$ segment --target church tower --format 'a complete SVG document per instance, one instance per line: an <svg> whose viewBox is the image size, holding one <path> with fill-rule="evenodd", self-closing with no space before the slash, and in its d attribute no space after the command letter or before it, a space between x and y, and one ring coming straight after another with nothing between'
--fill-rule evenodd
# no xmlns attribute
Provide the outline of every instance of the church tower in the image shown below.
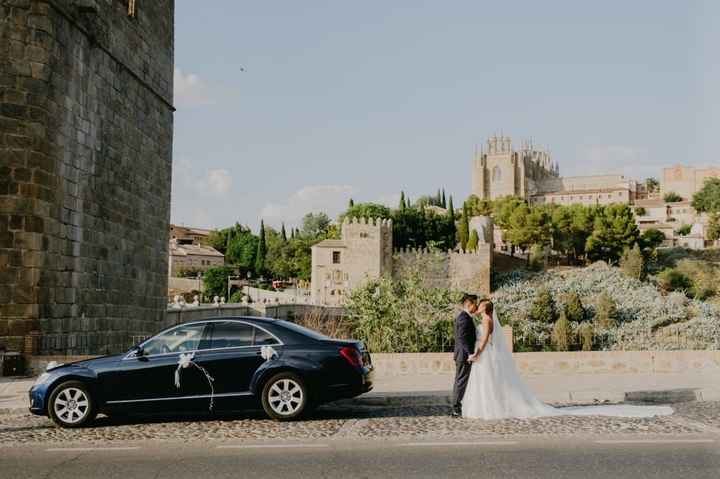
<svg viewBox="0 0 720 479"><path fill-rule="evenodd" d="M472 193L482 199L492 200L506 196L514 196L525 198L532 194L535 189L535 183L551 177L556 177L560 174L547 152L535 148L530 141L523 141L520 150L514 150L509 137L495 135L487 140L486 144L474 157L472 172Z"/></svg>

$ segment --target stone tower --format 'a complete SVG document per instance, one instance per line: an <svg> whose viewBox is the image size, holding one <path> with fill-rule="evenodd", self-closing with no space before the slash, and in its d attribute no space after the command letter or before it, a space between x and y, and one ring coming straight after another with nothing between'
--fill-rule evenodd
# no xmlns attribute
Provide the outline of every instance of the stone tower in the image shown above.
<svg viewBox="0 0 720 479"><path fill-rule="evenodd" d="M510 137L500 136L494 136L487 140L487 145L474 157L472 172L472 193L482 199L494 199L506 196L515 196L526 198L535 193L537 184L545 180L558 177L559 173L558 165L552 162L549 153L534 147L531 142L523 142L519 150L514 150Z"/></svg>
<svg viewBox="0 0 720 479"><path fill-rule="evenodd" d="M38 348L42 353L73 354L112 352L127 347L134 338L155 331L161 323L166 305L168 238L173 127L174 0L0 0L0 349Z"/></svg>
<svg viewBox="0 0 720 479"><path fill-rule="evenodd" d="M325 240L312 247L312 296L313 302L332 305L342 304L346 295L353 289L369 279L375 279L392 273L393 252L392 220L360 218L346 218L342 225L341 240Z"/></svg>

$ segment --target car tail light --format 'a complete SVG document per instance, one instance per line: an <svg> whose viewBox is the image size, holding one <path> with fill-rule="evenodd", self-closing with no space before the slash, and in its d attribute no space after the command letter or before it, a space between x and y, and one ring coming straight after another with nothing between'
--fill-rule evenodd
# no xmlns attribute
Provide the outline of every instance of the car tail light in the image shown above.
<svg viewBox="0 0 720 479"><path fill-rule="evenodd" d="M363 359L361 353L356 349L352 347L344 347L340 349L340 355L346 360L354 367L363 368Z"/></svg>

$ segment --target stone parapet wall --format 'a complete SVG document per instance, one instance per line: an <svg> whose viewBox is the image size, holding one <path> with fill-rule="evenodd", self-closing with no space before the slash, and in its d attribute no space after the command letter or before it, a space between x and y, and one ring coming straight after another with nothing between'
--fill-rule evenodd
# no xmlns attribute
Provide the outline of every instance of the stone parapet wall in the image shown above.
<svg viewBox="0 0 720 479"><path fill-rule="evenodd" d="M113 0L0 0L0 265L0 349L10 344L5 338L41 331L40 351L77 354L119 349L127 337L152 332L163 321L167 290L167 262L173 120L172 102L174 1L139 2L136 17L129 17L127 3Z"/></svg>
<svg viewBox="0 0 720 479"><path fill-rule="evenodd" d="M513 357L518 368L523 376L594 374L645 374L698 372L720 373L720 351L602 351L600 352L544 352L514 353ZM378 376L387 377L423 374L454 374L455 364L451 353L420 353L386 354L371 354Z"/></svg>

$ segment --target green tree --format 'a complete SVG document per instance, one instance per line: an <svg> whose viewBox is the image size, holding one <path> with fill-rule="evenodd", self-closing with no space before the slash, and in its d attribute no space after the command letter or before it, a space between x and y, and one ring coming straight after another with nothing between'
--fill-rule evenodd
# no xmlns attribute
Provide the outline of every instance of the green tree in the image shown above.
<svg viewBox="0 0 720 479"><path fill-rule="evenodd" d="M649 193L654 193L658 192L660 188L660 184L658 180L654 177L650 177L645 180L645 184L646 188Z"/></svg>
<svg viewBox="0 0 720 479"><path fill-rule="evenodd" d="M266 256L267 250L265 230L264 221L261 220L259 235L259 240L257 246L257 250L255 260L255 272L259 275L263 275L266 271Z"/></svg>
<svg viewBox="0 0 720 479"><path fill-rule="evenodd" d="M468 210L470 216L488 216L492 215L493 211L493 205L491 201L483 199L481 199L475 195L471 195L465 200L464 205Z"/></svg>
<svg viewBox="0 0 720 479"><path fill-rule="evenodd" d="M259 238L252 233L249 228L242 228L236 229L234 234L229 238L229 243L225 254L227 263L237 266L243 272L254 272L257 249L257 245Z"/></svg>
<svg viewBox="0 0 720 479"><path fill-rule="evenodd" d="M581 346L583 351L592 351L593 348L594 330L592 323L584 323L578 328L578 332L581 342Z"/></svg>
<svg viewBox="0 0 720 479"><path fill-rule="evenodd" d="M574 257L575 251L575 232L573 228L573 214L570 208L563 206L559 206L552 211L550 220L551 224L552 248L556 251L566 255L569 260Z"/></svg>
<svg viewBox="0 0 720 479"><path fill-rule="evenodd" d="M603 291L598 297L597 302L595 320L598 325L602 328L607 329L615 327L618 319L618 312L616 303L606 291Z"/></svg>
<svg viewBox="0 0 720 479"><path fill-rule="evenodd" d="M466 250L469 239L469 220L467 208L463 207L459 225L458 224L457 231L458 241L462 250Z"/></svg>
<svg viewBox="0 0 720 479"><path fill-rule="evenodd" d="M720 213L712 213L709 217L707 232L708 239L715 241L720 239Z"/></svg>
<svg viewBox="0 0 720 479"><path fill-rule="evenodd" d="M341 222L346 218L391 218L391 212L389 208L384 205L375 203L357 203L341 215L339 221Z"/></svg>
<svg viewBox="0 0 720 479"><path fill-rule="evenodd" d="M228 276L232 275L233 269L226 266L222 266L220 267L213 267L206 270L203 276L203 286L205 296L212 298L214 296L226 297L227 293Z"/></svg>
<svg viewBox="0 0 720 479"><path fill-rule="evenodd" d="M636 207L634 211L636 216L644 216L648 213L647 212L646 208L642 207Z"/></svg>
<svg viewBox="0 0 720 479"><path fill-rule="evenodd" d="M572 328L564 312L561 312L558 320L554 323L552 331L552 341L556 351L569 351L572 337Z"/></svg>
<svg viewBox="0 0 720 479"><path fill-rule="evenodd" d="M676 193L674 192L668 192L663 196L663 200L667 203L671 203L678 202L682 201L682 197Z"/></svg>
<svg viewBox="0 0 720 479"><path fill-rule="evenodd" d="M710 178L706 179L702 188L698 192L693 195L692 203L692 207L699 212L712 213L720 212L720 178Z"/></svg>
<svg viewBox="0 0 720 479"><path fill-rule="evenodd" d="M319 213L309 213L304 216L302 222L302 235L311 238L315 238L328 232L331 223L327 214L321 212Z"/></svg>
<svg viewBox="0 0 720 479"><path fill-rule="evenodd" d="M644 280L646 272L645 260L641 251L640 246L636 243L632 248L626 249L621 258L620 263L621 270L628 276L638 280Z"/></svg>
<svg viewBox="0 0 720 479"><path fill-rule="evenodd" d="M348 207L349 209L354 207L354 201L351 197L349 200Z"/></svg>
<svg viewBox="0 0 720 479"><path fill-rule="evenodd" d="M572 322L579 323L585 320L586 312L578 292L570 292L565 298L563 309L567 319Z"/></svg>
<svg viewBox="0 0 720 479"><path fill-rule="evenodd" d="M447 208L446 197L445 190L443 187L442 191L441 206L443 208Z"/></svg>
<svg viewBox="0 0 720 479"><path fill-rule="evenodd" d="M283 242L287 242L288 240L284 223L282 223L281 226L281 237L283 241Z"/></svg>
<svg viewBox="0 0 720 479"><path fill-rule="evenodd" d="M557 320L558 316L556 304L551 292L547 289L543 288L537 292L530 310L529 317L530 320L546 324L552 324Z"/></svg>
<svg viewBox="0 0 720 479"><path fill-rule="evenodd" d="M470 234L468 242L466 247L468 251L476 251L478 246L479 241L479 237L477 231L478 230L473 229Z"/></svg>
<svg viewBox="0 0 720 479"><path fill-rule="evenodd" d="M646 249L651 251L654 250L664 242L666 238L664 233L656 228L651 228L646 230L641 234L640 239L640 243L643 249Z"/></svg>
<svg viewBox="0 0 720 479"><path fill-rule="evenodd" d="M399 209L402 211L404 211L406 209L405 196L404 192L402 190L401 193L399 205Z"/></svg>
<svg viewBox="0 0 720 479"><path fill-rule="evenodd" d="M603 260L609 262L617 262L625 250L632 247L638 241L639 233L631 208L624 204L613 204L597 208L592 233L588 238L586 244L586 250L590 260Z"/></svg>

